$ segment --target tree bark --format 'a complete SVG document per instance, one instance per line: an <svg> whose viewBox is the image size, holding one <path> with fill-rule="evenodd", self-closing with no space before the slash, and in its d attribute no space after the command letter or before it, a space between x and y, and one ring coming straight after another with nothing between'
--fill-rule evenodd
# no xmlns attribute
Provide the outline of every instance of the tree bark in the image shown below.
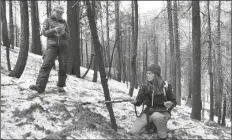
<svg viewBox="0 0 232 140"><path fill-rule="evenodd" d="M75 5L76 1L68 1L67 4L67 15L68 15L67 19L70 30L69 48L70 48L68 67L68 73L76 75L76 77L80 78L80 34L79 17L79 3L78 1ZM76 6L73 6L74 5Z"/></svg>
<svg viewBox="0 0 232 140"><path fill-rule="evenodd" d="M51 15L51 1L48 0L47 3L47 17L50 17Z"/></svg>
<svg viewBox="0 0 232 140"><path fill-rule="evenodd" d="M166 32L165 35L165 80L167 80L167 61L168 63L167 58L167 45L166 36Z"/></svg>
<svg viewBox="0 0 232 140"><path fill-rule="evenodd" d="M6 2L7 1L3 0L1 2L2 8L0 9L2 9L1 13L2 27L2 34L3 46L6 46L6 55L7 63L8 71L11 71L11 67L9 54L10 52L9 53L10 45L10 41L8 37L7 23L6 16Z"/></svg>
<svg viewBox="0 0 232 140"><path fill-rule="evenodd" d="M115 1L115 12L116 10L115 15L116 20L115 25L115 32L116 36L115 34L116 39L119 38L116 45L117 45L118 63L117 71L118 69L117 81L121 82L121 48L120 44L121 40L119 37L120 31L120 27L119 12L119 1Z"/></svg>
<svg viewBox="0 0 232 140"><path fill-rule="evenodd" d="M225 119L226 115L226 102L227 98L226 100L226 95L224 95L223 106L222 120L221 125L224 126L226 125Z"/></svg>
<svg viewBox="0 0 232 140"><path fill-rule="evenodd" d="M11 77L13 77L20 78L25 68L27 60L28 55L29 43L29 25L29 21L28 16L29 18L28 11L28 5L27 1L20 1L20 5L21 21L21 34L20 49L17 61L15 66L13 70L9 75Z"/></svg>
<svg viewBox="0 0 232 140"><path fill-rule="evenodd" d="M92 58L94 59L93 68L94 72L92 82L97 82L98 72L98 66L97 62L98 64L97 59L96 57ZM97 15L96 17L97 14L95 8L95 1L92 1L92 10L94 14L93 16L94 16L95 21L97 21ZM95 56L96 54L94 47L95 48L93 41L93 37L91 41L92 41L92 47L93 49L92 54L94 51ZM100 50L102 48L101 46ZM96 23L97 25L97 22Z"/></svg>
<svg viewBox="0 0 232 140"><path fill-rule="evenodd" d="M136 69L136 65L137 49L138 33L138 5L137 0L131 2L133 3L131 4L135 4L133 5L132 6L132 40L133 52L131 64L132 72L131 84L130 86L129 95L132 97L137 78ZM133 16L134 18L135 16L135 22L134 20Z"/></svg>
<svg viewBox="0 0 232 140"><path fill-rule="evenodd" d="M127 73L128 77L128 81L132 82L131 81L131 64L130 66L131 62L131 37L132 39L130 29L128 29L128 38L129 36L128 41L128 47L129 45L128 52L128 57L129 55L128 62L128 66L127 64L128 68L128 75ZM131 83L130 82L130 84L131 84Z"/></svg>
<svg viewBox="0 0 232 140"><path fill-rule="evenodd" d="M178 12L177 1L175 0L174 3L174 25L175 29L174 27L175 35L175 41L176 57L176 96L177 104L180 105L181 105L181 68L180 63L181 65L180 50L179 36L179 32L178 30L179 30L178 20L177 16L178 18Z"/></svg>
<svg viewBox="0 0 232 140"><path fill-rule="evenodd" d="M122 31L119 36L117 37L119 38L116 38L113 48L111 58L109 61L110 61L109 66L108 78L111 78L111 70L114 56L114 52L116 47L117 42L119 39L122 33Z"/></svg>
<svg viewBox="0 0 232 140"><path fill-rule="evenodd" d="M213 121L214 121L214 104L213 89L213 79L212 64L212 48L211 33L211 28L210 13L209 7L210 1L207 1L208 18L208 24L209 40L208 55L208 72L209 76L210 88L210 120Z"/></svg>
<svg viewBox="0 0 232 140"><path fill-rule="evenodd" d="M192 103L192 107L191 118L194 119L201 120L201 111L202 107L201 96L201 25L200 14L200 10L199 1L192 1L192 36L193 54L193 88Z"/></svg>
<svg viewBox="0 0 232 140"><path fill-rule="evenodd" d="M100 73L102 86L103 88L105 99L107 101L111 101L111 100L108 87L104 66L103 59L101 53L101 45L99 41L99 39L97 33L97 29L94 17L94 13L92 12L89 0L84 1L86 2L87 10L87 14L91 31L92 37L95 45L94 46L95 51L96 53L96 57L98 62ZM117 130L117 126L116 121L115 119L113 110L112 105L111 103L106 103L106 106L109 112L112 127L116 132Z"/></svg>
<svg viewBox="0 0 232 140"><path fill-rule="evenodd" d="M218 112L218 124L222 123L221 122L221 105L222 101L223 87L222 69L222 64L221 47L221 33L220 29L221 27L220 23L221 7L221 1L219 0L218 12L217 29L217 58L218 56L217 63L218 68L217 66L218 80L218 88L217 86L218 91L218 93L217 91L218 96L217 100L218 104L217 108Z"/></svg>
<svg viewBox="0 0 232 140"><path fill-rule="evenodd" d="M15 46L18 47L18 29L17 23L16 19L17 21L16 16L16 12L17 14L16 10L16 6L14 7L15 15L15 38L16 36L15 41ZM15 2L16 4L16 1Z"/></svg>
<svg viewBox="0 0 232 140"><path fill-rule="evenodd" d="M193 87L192 74L193 74L192 69L192 55L191 40L191 35L190 30L191 32L190 23L191 23L189 19L189 38L188 53L188 97L186 103L187 106L192 107L192 95L193 89L192 91ZM189 10L189 12L189 18L191 15Z"/></svg>
<svg viewBox="0 0 232 140"><path fill-rule="evenodd" d="M106 49L107 47L107 52L108 62L107 66L109 66L110 62L110 50L109 37L109 13L108 6L109 8L109 3L110 2L106 1L106 21L107 35L107 45Z"/></svg>
<svg viewBox="0 0 232 140"><path fill-rule="evenodd" d="M80 35L81 33L80 38L80 43L81 51L80 49L81 53L80 51L81 59L81 66L84 66L83 61L83 37L82 26L80 26Z"/></svg>
<svg viewBox="0 0 232 140"><path fill-rule="evenodd" d="M107 55L106 50L106 49L104 41L104 34L103 23L103 19L102 21L103 17L103 13L102 15L103 11L103 9L101 3L102 2L99 2L101 10L100 13L100 17L101 31L101 39L102 49L102 53L104 60L104 64L106 67L107 63L106 53Z"/></svg>
<svg viewBox="0 0 232 140"><path fill-rule="evenodd" d="M40 37L40 28L39 17L37 9L38 9L38 5L37 1L31 1L31 19L32 33L32 37L31 52L35 54L42 55L42 47Z"/></svg>
<svg viewBox="0 0 232 140"><path fill-rule="evenodd" d="M167 1L168 18L169 34L169 40L170 44L169 42L170 48L170 60L171 58L170 63L171 61L170 66L170 72L171 84L173 88L173 93L176 97L176 74L175 61L174 42L173 29L172 10L172 6L171 1Z"/></svg>
<svg viewBox="0 0 232 140"><path fill-rule="evenodd" d="M92 64L93 60L93 59L95 56L93 53L90 58L90 65L89 63L88 68L85 73L81 78L84 79L85 77L88 73Z"/></svg>
<svg viewBox="0 0 232 140"><path fill-rule="evenodd" d="M154 63L157 64L158 64L159 60L159 56L158 47L157 43L158 41L157 35L154 33L153 43L154 49L153 47L154 51L153 50L154 54Z"/></svg>
<svg viewBox="0 0 232 140"><path fill-rule="evenodd" d="M14 31L13 18L12 3L12 1L9 1L9 14L10 24L9 22L10 26L9 30L10 28L10 43L13 50L14 48Z"/></svg>
<svg viewBox="0 0 232 140"><path fill-rule="evenodd" d="M88 48L87 39L86 42L86 68L90 66L88 65L92 66L88 63L89 61L88 57L89 59L88 54Z"/></svg>
<svg viewBox="0 0 232 140"><path fill-rule="evenodd" d="M232 56L232 1L231 4L231 32L230 30L231 34L231 58ZM231 82L232 81L232 61L231 60ZM230 95L231 95L230 97L232 97L232 93L232 88L229 89L231 89ZM232 121L232 115L230 115L230 121ZM232 82L231 83L231 86L229 87L232 87ZM232 105L231 103L231 107L232 109Z"/></svg>

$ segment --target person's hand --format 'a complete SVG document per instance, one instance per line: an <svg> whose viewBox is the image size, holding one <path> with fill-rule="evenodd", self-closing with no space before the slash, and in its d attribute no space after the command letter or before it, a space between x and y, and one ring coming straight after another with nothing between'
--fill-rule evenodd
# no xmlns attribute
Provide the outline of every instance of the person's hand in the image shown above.
<svg viewBox="0 0 232 140"><path fill-rule="evenodd" d="M135 104L136 102L135 98L134 100L133 98L130 102L131 104Z"/></svg>
<svg viewBox="0 0 232 140"><path fill-rule="evenodd" d="M55 27L55 31L58 33L59 33L63 30L59 27Z"/></svg>
<svg viewBox="0 0 232 140"><path fill-rule="evenodd" d="M63 35L65 32L65 28L62 28L60 33L58 34Z"/></svg>
<svg viewBox="0 0 232 140"><path fill-rule="evenodd" d="M168 102L164 102L164 106L169 109L172 107L173 103L170 101L166 101Z"/></svg>

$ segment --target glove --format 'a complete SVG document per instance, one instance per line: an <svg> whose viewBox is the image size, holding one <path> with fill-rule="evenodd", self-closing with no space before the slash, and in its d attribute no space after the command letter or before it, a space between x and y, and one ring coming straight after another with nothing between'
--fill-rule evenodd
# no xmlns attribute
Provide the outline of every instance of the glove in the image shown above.
<svg viewBox="0 0 232 140"><path fill-rule="evenodd" d="M170 101L166 101L168 102L164 102L164 106L169 109L173 106L173 103Z"/></svg>
<svg viewBox="0 0 232 140"><path fill-rule="evenodd" d="M60 33L62 29L59 27L55 27L55 31L58 33Z"/></svg>
<svg viewBox="0 0 232 140"><path fill-rule="evenodd" d="M65 32L65 28L62 28L61 32L58 34L63 35Z"/></svg>
<svg viewBox="0 0 232 140"><path fill-rule="evenodd" d="M129 102L134 105L137 101L134 99Z"/></svg>

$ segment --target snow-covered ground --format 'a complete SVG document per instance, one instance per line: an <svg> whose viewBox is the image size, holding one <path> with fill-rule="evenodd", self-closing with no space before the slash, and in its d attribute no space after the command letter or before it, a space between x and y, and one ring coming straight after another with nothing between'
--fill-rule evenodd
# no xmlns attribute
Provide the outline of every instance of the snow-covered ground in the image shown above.
<svg viewBox="0 0 232 140"><path fill-rule="evenodd" d="M99 100L105 100L99 76L97 83L91 82L93 74L91 69L85 78L86 79L79 79L74 76L68 75L67 80L67 87L65 87L66 92L65 94L57 93L52 90L56 87L56 83L58 78L58 73L55 69L51 71L49 81L46 90L46 94L39 95L35 92L29 89L29 85L35 83L40 68L42 64L42 56L35 55L30 53L29 54L25 70L19 79L10 77L8 77L6 58L5 51L6 53L5 47L1 46L1 139L40 139L44 138L63 139L125 139L156 138L156 134L143 134L139 136L133 136L128 133L129 130L136 117L134 110L134 106L128 102L118 103L112 104L114 113L118 127L118 131L116 132L111 129L110 119L108 111L105 104L96 102ZM231 139L231 122L227 119L227 125L230 127L223 127L213 122L192 120L190 117L191 113L191 109L183 104L182 106L177 106L173 109L171 118L168 123L169 132L169 136L178 139ZM126 84L117 82L118 81L110 80L108 82L110 94L112 100L127 99L135 98L137 94L138 90L136 89L133 97L129 97L128 93L129 89ZM18 48L16 48L10 52L11 67L13 68L16 63L18 55ZM81 67L81 76L85 73L86 69ZM93 102L92 104L82 105L83 102ZM141 107L137 108L139 113L141 111Z"/></svg>

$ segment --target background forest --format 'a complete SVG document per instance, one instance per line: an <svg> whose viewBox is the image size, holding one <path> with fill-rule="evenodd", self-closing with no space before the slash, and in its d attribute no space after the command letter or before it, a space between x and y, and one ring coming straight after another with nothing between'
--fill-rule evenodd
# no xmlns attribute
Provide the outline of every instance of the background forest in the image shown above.
<svg viewBox="0 0 232 140"><path fill-rule="evenodd" d="M10 77L20 78L23 72L27 62L28 52L42 56L46 48L46 39L40 32L44 20L51 15L51 10L54 6L59 4L64 6L66 11L62 17L68 22L70 30L68 70L68 74L84 79L87 74L81 75L80 67L94 70L92 82L98 82L97 78L99 74L106 77L110 80L111 78L125 84L130 87L127 93L133 97L134 88L138 89L146 82L146 69L152 63L157 63L162 67L162 78L172 84L173 89L178 105L182 105L185 99L186 105L192 108L191 118L199 120L206 118L223 126L226 125L225 118L231 118L231 57L232 47L231 43L232 39L231 33L232 13L231 15L232 2L228 1L165 1L159 2L160 7L146 12L141 12L140 1L90 1L89 5L84 1L8 1L2 0L1 3L1 44L6 47L6 56L8 69ZM20 48L17 62L14 68L11 67L10 52L16 47ZM90 27L90 18L87 11L89 7L93 15L96 26L95 30ZM97 34L101 53L97 53L96 44L96 36L92 38L94 30ZM205 110L210 112L209 116L204 116ZM54 65L54 69L59 68Z"/></svg>

